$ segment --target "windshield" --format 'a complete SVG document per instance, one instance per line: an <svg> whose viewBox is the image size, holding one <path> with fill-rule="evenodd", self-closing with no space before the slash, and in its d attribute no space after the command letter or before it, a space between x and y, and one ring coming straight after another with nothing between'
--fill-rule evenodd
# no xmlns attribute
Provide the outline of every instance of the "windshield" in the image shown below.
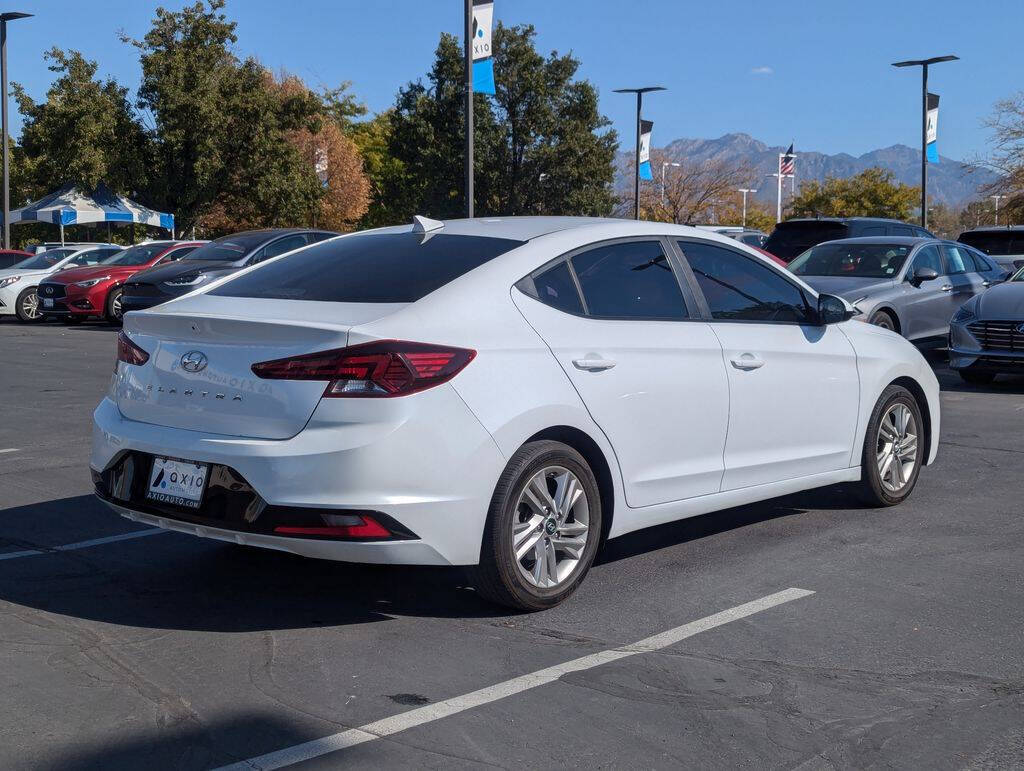
<svg viewBox="0 0 1024 771"><path fill-rule="evenodd" d="M1007 230L1003 231L984 231L966 232L961 234L958 241L974 247L989 255L1000 256L1024 254L1024 232Z"/></svg>
<svg viewBox="0 0 1024 771"><path fill-rule="evenodd" d="M29 270L40 270L47 269L52 267L72 254L76 250L72 249L52 249L19 262L15 267L20 269Z"/></svg>
<svg viewBox="0 0 1024 771"><path fill-rule="evenodd" d="M182 259L182 261L238 261L255 248L272 237L272 233L264 232L237 234L220 238L200 247Z"/></svg>
<svg viewBox="0 0 1024 771"><path fill-rule="evenodd" d="M821 243L846 237L849 231L848 226L842 223L827 221L804 220L779 223L762 247L767 251L785 260L790 260L811 247Z"/></svg>
<svg viewBox="0 0 1024 771"><path fill-rule="evenodd" d="M168 248L170 242L155 242L153 243L134 246L119 252L106 259L102 260L101 265L139 266L146 264Z"/></svg>
<svg viewBox="0 0 1024 771"><path fill-rule="evenodd" d="M840 242L824 244L811 248L789 264L789 269L797 275L816 276L838 276L884 278L892 278L900 271L912 247L905 245L889 244Z"/></svg>

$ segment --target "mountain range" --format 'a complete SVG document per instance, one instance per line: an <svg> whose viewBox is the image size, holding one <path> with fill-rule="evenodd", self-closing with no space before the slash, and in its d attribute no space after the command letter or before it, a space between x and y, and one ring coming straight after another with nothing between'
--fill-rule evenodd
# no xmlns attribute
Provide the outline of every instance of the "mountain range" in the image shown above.
<svg viewBox="0 0 1024 771"><path fill-rule="evenodd" d="M660 149L668 160L698 162L714 159L750 166L754 171L748 184L758 190L757 199L774 207L776 192L776 180L768 175L777 171L778 154L786 151L787 146L771 146L744 133L730 133L716 139L677 139ZM921 151L905 145L897 144L856 156L845 153L831 155L796 147L796 186L808 179L823 181L827 177L849 177L872 167L880 167L893 173L898 181L915 186L920 184ZM940 163L929 165L929 199L953 207L961 207L980 196L979 189L997 178L993 173L984 169L972 169L963 162L940 155ZM659 178L661 169L655 169L655 179Z"/></svg>

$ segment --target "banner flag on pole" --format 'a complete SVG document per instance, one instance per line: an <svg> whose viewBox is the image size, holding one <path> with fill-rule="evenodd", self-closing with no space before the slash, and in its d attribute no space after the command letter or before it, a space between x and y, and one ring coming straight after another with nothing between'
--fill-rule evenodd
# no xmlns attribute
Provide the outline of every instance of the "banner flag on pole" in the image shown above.
<svg viewBox="0 0 1024 771"><path fill-rule="evenodd" d="M492 33L493 9L493 2L489 0L474 0L473 7L473 41L472 48L473 88L475 92L494 95L495 90L493 70Z"/></svg>
<svg viewBox="0 0 1024 771"><path fill-rule="evenodd" d="M653 180L653 176L650 161L650 154L651 136L653 125L653 121L641 120L640 151L639 160L639 178L646 180Z"/></svg>
<svg viewBox="0 0 1024 771"><path fill-rule="evenodd" d="M796 156L794 153L794 146L792 142L788 149L784 154L780 155L779 168L779 174L782 176L789 176L794 174Z"/></svg>
<svg viewBox="0 0 1024 771"><path fill-rule="evenodd" d="M928 93L927 98L926 141L926 153L927 161L933 163L939 163L939 155L937 149L937 128L939 104L939 95Z"/></svg>

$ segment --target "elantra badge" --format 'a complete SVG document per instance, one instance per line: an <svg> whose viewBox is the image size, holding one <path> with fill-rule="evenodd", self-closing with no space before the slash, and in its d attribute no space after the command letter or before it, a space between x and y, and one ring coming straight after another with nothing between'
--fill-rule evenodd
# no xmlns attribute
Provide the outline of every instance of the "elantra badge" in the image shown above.
<svg viewBox="0 0 1024 771"><path fill-rule="evenodd" d="M180 363L183 369L188 372L197 373L205 369L208 363L208 359L206 355L200 351L190 351L181 356Z"/></svg>

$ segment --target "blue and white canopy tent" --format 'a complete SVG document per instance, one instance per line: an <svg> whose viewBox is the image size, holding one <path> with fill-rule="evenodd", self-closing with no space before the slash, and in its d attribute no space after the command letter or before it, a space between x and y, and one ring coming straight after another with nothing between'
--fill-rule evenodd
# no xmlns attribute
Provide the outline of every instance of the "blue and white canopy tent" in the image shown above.
<svg viewBox="0 0 1024 771"><path fill-rule="evenodd" d="M64 226L96 223L129 224L134 223L167 229L174 238L174 215L154 211L112 191L101 183L92 194L88 194L76 186L69 184L50 194L17 210L10 212L11 224L34 222L50 223L60 226L61 243L64 243Z"/></svg>

